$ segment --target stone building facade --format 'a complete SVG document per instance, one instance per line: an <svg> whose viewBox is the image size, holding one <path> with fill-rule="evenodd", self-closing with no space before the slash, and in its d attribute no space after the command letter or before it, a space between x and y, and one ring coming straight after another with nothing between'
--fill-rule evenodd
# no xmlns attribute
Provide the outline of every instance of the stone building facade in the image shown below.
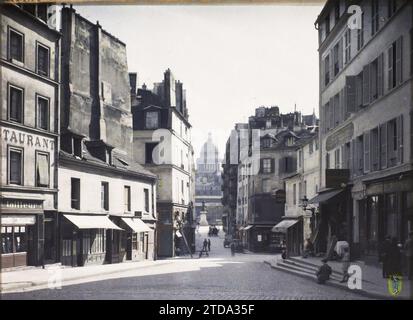
<svg viewBox="0 0 413 320"><path fill-rule="evenodd" d="M194 171L193 148L191 142L191 126L186 105L185 91L181 82L175 80L172 73L169 69L165 71L163 82L155 83L152 90L147 89L146 84L137 90L136 74L130 74L133 120L133 130L134 160L142 165L158 177L157 209L159 214L157 244L159 256L170 257L189 249L193 251L195 247L194 198L194 188L195 180Z"/></svg>
<svg viewBox="0 0 413 320"><path fill-rule="evenodd" d="M114 263L130 260L156 259L156 177L133 160L133 130L126 48L124 43L106 31L97 23L93 23L81 16L71 7L63 7L62 12L62 83L60 113L61 140L59 158L59 199L58 204L60 223L60 256L62 264L75 265Z"/></svg>
<svg viewBox="0 0 413 320"><path fill-rule="evenodd" d="M57 230L57 159L59 126L58 122L59 110L59 49L60 33L48 24L48 11L51 5L0 5L0 37L1 113L0 117L1 161L0 213L1 225L1 268L7 268L28 265L39 266L56 259L58 253L55 244L55 237Z"/></svg>
<svg viewBox="0 0 413 320"><path fill-rule="evenodd" d="M321 218L319 250L324 251L333 238L349 241L352 258L360 257L367 261L375 262L379 260L381 244L386 236L391 236L403 243L412 227L413 180L412 175L412 53L412 24L413 6L411 1L354 1L363 14L358 18L348 13L348 1L328 1L316 21L319 32L320 92L320 188L319 197ZM359 27L350 28L353 24Z"/></svg>

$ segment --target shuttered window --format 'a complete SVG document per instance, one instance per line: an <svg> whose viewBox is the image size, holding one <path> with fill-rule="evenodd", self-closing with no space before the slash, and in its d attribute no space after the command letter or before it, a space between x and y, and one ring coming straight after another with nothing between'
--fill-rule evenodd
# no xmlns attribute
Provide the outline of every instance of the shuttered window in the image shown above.
<svg viewBox="0 0 413 320"><path fill-rule="evenodd" d="M372 101L374 101L378 96L378 80L377 82L378 74L378 59L376 59L372 62L371 62L369 66L370 70L369 78L370 82L369 86L370 94L369 100Z"/></svg>
<svg viewBox="0 0 413 320"><path fill-rule="evenodd" d="M375 171L379 170L379 148L380 150L379 141L379 130L380 129L376 128L370 131L370 152L371 162L370 160L371 165L370 169L371 171Z"/></svg>
<svg viewBox="0 0 413 320"><path fill-rule="evenodd" d="M363 136L363 140L364 158L364 172L366 173L370 171L370 132L366 132Z"/></svg>
<svg viewBox="0 0 413 320"><path fill-rule="evenodd" d="M337 93L334 97L334 127L336 127L340 122L340 116L341 112L340 107L340 95L338 94Z"/></svg>
<svg viewBox="0 0 413 320"><path fill-rule="evenodd" d="M14 149L14 148L9 150L9 183L12 184L18 185L22 185L22 180L23 180L22 176L23 170L23 151L19 149Z"/></svg>
<svg viewBox="0 0 413 320"><path fill-rule="evenodd" d="M404 160L403 157L404 148L403 143L403 115L400 115L397 119L397 140L398 158L398 162L399 164L403 163Z"/></svg>
<svg viewBox="0 0 413 320"><path fill-rule="evenodd" d="M367 65L363 67L363 84L362 88L363 92L363 105L366 106L368 105L370 101L369 86L370 82L369 77L369 65Z"/></svg>
<svg viewBox="0 0 413 320"><path fill-rule="evenodd" d="M380 54L377 60L377 91L378 97L381 97L384 93L384 53Z"/></svg>
<svg viewBox="0 0 413 320"><path fill-rule="evenodd" d="M400 37L396 42L396 85L401 84L403 81L403 65L402 61L403 53L403 37Z"/></svg>
<svg viewBox="0 0 413 320"><path fill-rule="evenodd" d="M329 55L327 55L324 61L324 85L327 86L329 84L330 80L330 59Z"/></svg>
<svg viewBox="0 0 413 320"><path fill-rule="evenodd" d="M395 80L394 82L395 76L395 67L394 69L395 63L395 47L393 43L388 50L387 53L387 66L388 86L388 90L391 90L395 85Z"/></svg>
<svg viewBox="0 0 413 320"><path fill-rule="evenodd" d="M377 0L371 0L372 5L371 6L371 34L372 36L378 31L379 27L379 1Z"/></svg>
<svg viewBox="0 0 413 320"><path fill-rule="evenodd" d="M23 89L13 86L9 85L9 100L8 98L9 106L9 119L16 122L23 123L23 117L24 111L23 105L24 107L24 93Z"/></svg>
<svg viewBox="0 0 413 320"><path fill-rule="evenodd" d="M344 63L347 64L348 64L351 59L351 29L348 28L345 33L344 39L345 45L345 58Z"/></svg>
<svg viewBox="0 0 413 320"><path fill-rule="evenodd" d="M13 59L22 62L24 62L24 38L23 34L9 28L9 32L8 37L9 35L8 43L9 59Z"/></svg>
<svg viewBox="0 0 413 320"><path fill-rule="evenodd" d="M385 124L380 125L379 131L380 137L380 163L381 169L383 169L387 168L387 123L383 123Z"/></svg>
<svg viewBox="0 0 413 320"><path fill-rule="evenodd" d="M44 153L39 153L39 151L36 155L36 185L40 187L49 187L50 176L49 175L50 170L49 169L49 155Z"/></svg>
<svg viewBox="0 0 413 320"><path fill-rule="evenodd" d="M363 72L360 72L355 78L355 111L362 107L363 103Z"/></svg>

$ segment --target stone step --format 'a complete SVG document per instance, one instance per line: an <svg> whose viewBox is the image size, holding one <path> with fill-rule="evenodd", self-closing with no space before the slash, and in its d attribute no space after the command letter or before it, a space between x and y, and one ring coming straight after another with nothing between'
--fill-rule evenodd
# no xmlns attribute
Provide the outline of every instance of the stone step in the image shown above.
<svg viewBox="0 0 413 320"><path fill-rule="evenodd" d="M284 260L285 263L301 267L310 269L314 271L315 272L318 270L320 265L318 265L311 263L307 263L307 261L303 261L298 259L289 258L289 259ZM332 270L332 274L341 277L343 276L343 273L336 270Z"/></svg>
<svg viewBox="0 0 413 320"><path fill-rule="evenodd" d="M316 272L317 270L312 269L314 268L309 268L305 266L301 266L288 263L281 261L279 262L277 262L277 267L278 266L289 269L293 271L296 271L300 273L306 273L310 275L315 278L316 278ZM330 280L334 280L338 282L341 281L342 277L342 276L339 275L334 273L330 276Z"/></svg>

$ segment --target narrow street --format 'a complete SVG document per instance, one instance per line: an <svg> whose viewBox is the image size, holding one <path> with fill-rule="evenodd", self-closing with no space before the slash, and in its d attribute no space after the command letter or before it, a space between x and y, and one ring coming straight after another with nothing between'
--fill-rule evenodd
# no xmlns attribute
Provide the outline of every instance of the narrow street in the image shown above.
<svg viewBox="0 0 413 320"><path fill-rule="evenodd" d="M304 279L285 273L273 270L263 262L269 255L248 253L231 256L230 249L223 248L223 233L221 230L218 237L211 237L211 251L209 257L198 258L198 253L191 260L189 256L168 259L169 264L164 264L165 260L160 260L161 264L113 274L64 283L62 289L46 289L6 294L2 295L2 299L36 299L40 300L59 299L156 299L188 299L207 300L211 299L224 300L239 300L246 299L250 300L295 299L363 299L359 295L326 286L319 285L309 280ZM207 227L202 227L197 236L197 249L201 247L202 240L207 237Z"/></svg>

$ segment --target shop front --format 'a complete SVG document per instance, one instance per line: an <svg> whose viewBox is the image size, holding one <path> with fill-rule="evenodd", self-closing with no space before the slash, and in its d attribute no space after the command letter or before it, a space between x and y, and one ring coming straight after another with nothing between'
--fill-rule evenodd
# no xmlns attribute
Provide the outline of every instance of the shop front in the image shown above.
<svg viewBox="0 0 413 320"><path fill-rule="evenodd" d="M271 230L274 225L257 224L249 225L244 228L243 231L248 250L255 252L270 252L271 234Z"/></svg>
<svg viewBox="0 0 413 320"><path fill-rule="evenodd" d="M101 215L93 214L89 215L63 214L64 219L61 220L62 256L62 265L81 266L92 264L114 263L112 257L120 255L118 249L122 246L119 242L120 234L125 234L121 228L117 226L105 215ZM113 235L115 234L119 236L116 239Z"/></svg>
<svg viewBox="0 0 413 320"><path fill-rule="evenodd" d="M382 244L387 236L394 239L403 246L406 241L409 231L413 230L413 182L407 177L405 178L382 181L374 181L365 183L365 198L358 200L358 223L360 254L360 258L368 263L378 263L380 260Z"/></svg>
<svg viewBox="0 0 413 320"><path fill-rule="evenodd" d="M352 243L351 238L352 235L350 227L352 224L352 205L351 193L345 188L338 189L327 189L321 192L315 197L309 200L307 204L319 204L319 209L315 218L316 222L312 231L312 239L316 253L327 254L325 255L331 256L335 245L337 241L346 241L350 244Z"/></svg>
<svg viewBox="0 0 413 320"><path fill-rule="evenodd" d="M139 261L148 259L149 247L149 233L153 231L140 219L135 217L121 217L118 223L125 231L126 235L126 260Z"/></svg>
<svg viewBox="0 0 413 320"><path fill-rule="evenodd" d="M280 249L284 243L287 251L287 257L294 256L298 256L302 254L303 246L303 221L301 217L285 217L281 222L274 226L271 230L274 234L278 235L279 244Z"/></svg>
<svg viewBox="0 0 413 320"><path fill-rule="evenodd" d="M43 200L2 198L1 201L1 268L11 268L29 265L38 266L43 264L43 245L44 241L43 236L43 222L44 218L43 207Z"/></svg>

